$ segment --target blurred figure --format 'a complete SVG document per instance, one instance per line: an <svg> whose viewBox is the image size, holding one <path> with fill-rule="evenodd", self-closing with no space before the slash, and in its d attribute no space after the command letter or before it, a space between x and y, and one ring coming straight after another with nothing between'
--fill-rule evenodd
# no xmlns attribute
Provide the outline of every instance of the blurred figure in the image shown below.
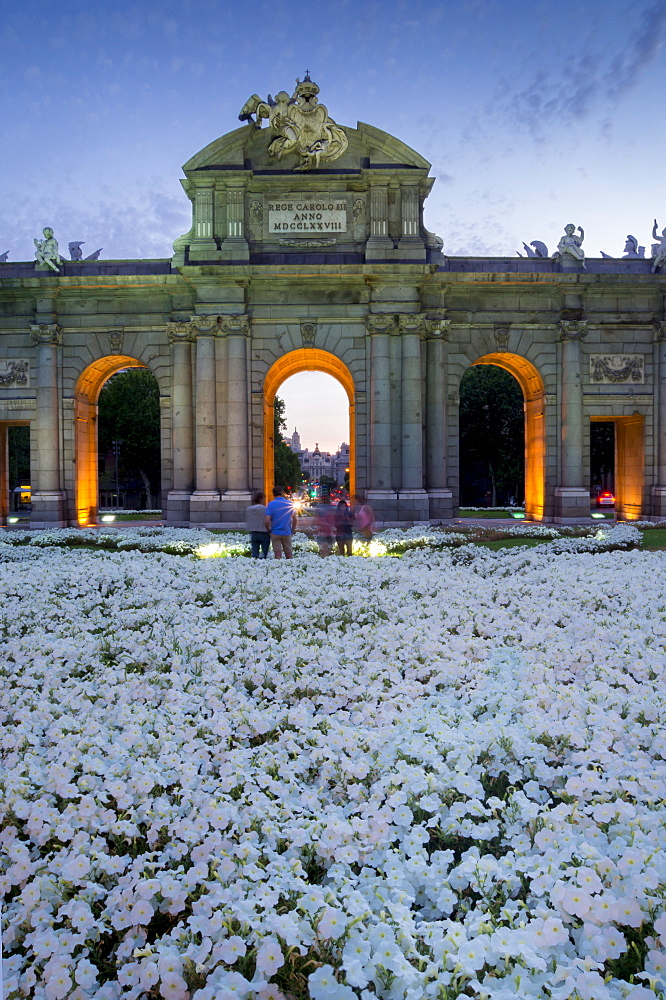
<svg viewBox="0 0 666 1000"><path fill-rule="evenodd" d="M281 559L283 555L287 559L293 559L292 544L292 536L297 526L297 514L291 501L285 497L283 489L279 487L273 487L273 500L266 506L264 520L265 530L269 531L275 559Z"/></svg>
<svg viewBox="0 0 666 1000"><path fill-rule="evenodd" d="M246 508L245 515L246 530L250 532L250 541L252 558L267 558L270 541L270 535L265 526L265 496L263 492L257 490L252 497L252 505Z"/></svg>
<svg viewBox="0 0 666 1000"><path fill-rule="evenodd" d="M369 503L363 501L360 497L356 496L353 511L353 518L355 526L362 537L369 541L373 537L375 525L375 517L373 509Z"/></svg>
<svg viewBox="0 0 666 1000"><path fill-rule="evenodd" d="M315 539L319 548L319 554L322 558L331 555L336 534L335 513L330 502L330 495L324 493L321 504L317 504L315 518L316 530Z"/></svg>
<svg viewBox="0 0 666 1000"><path fill-rule="evenodd" d="M337 544L338 554L344 556L352 556L352 551L353 533L352 535L353 515L348 505L345 500L340 500L335 511L335 532Z"/></svg>

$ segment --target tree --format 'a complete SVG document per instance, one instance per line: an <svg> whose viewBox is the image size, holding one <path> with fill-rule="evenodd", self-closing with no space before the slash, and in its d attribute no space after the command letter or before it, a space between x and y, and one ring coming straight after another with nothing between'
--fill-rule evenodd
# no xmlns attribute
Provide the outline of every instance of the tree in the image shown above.
<svg viewBox="0 0 666 1000"><path fill-rule="evenodd" d="M497 506L498 495L505 504L511 495L519 499L523 491L524 479L524 404L522 390L513 375L494 365L472 366L463 377L460 388L460 442L461 502L476 505L490 493L490 506Z"/></svg>
<svg viewBox="0 0 666 1000"><path fill-rule="evenodd" d="M321 494L330 494L331 491L337 489L337 483L335 478L324 473L319 479L320 490Z"/></svg>
<svg viewBox="0 0 666 1000"><path fill-rule="evenodd" d="M159 492L161 479L159 390L156 379L148 370L135 368L118 373L111 377L104 386L99 396L98 446L101 456L109 453L115 440L120 442L120 470L123 478L138 477L142 480L146 489L148 508L153 506L152 494Z"/></svg>
<svg viewBox="0 0 666 1000"><path fill-rule="evenodd" d="M591 483L592 487L600 487L604 490L614 490L615 452L615 424L610 421L592 421L590 425L590 451Z"/></svg>
<svg viewBox="0 0 666 1000"><path fill-rule="evenodd" d="M291 450L284 440L282 431L286 430L285 409L285 402L276 395L274 403L274 485L286 489L292 489L298 487L302 484L302 474L298 457Z"/></svg>
<svg viewBox="0 0 666 1000"><path fill-rule="evenodd" d="M26 485L30 483L30 427L17 425L8 427L8 464L9 488L12 489L19 485Z"/></svg>

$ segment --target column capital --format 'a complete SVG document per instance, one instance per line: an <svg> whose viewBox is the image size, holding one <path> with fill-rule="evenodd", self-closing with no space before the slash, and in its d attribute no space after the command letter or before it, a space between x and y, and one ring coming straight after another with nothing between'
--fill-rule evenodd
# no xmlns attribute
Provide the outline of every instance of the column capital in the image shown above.
<svg viewBox="0 0 666 1000"><path fill-rule="evenodd" d="M386 313L370 313L366 318L366 329L368 335L389 334L394 333L398 331L395 315Z"/></svg>
<svg viewBox="0 0 666 1000"><path fill-rule="evenodd" d="M448 341L450 329L450 320L444 318L428 317L425 320L423 337L427 340L433 340Z"/></svg>
<svg viewBox="0 0 666 1000"><path fill-rule="evenodd" d="M193 324L190 322L172 322L166 324L166 332L168 340L172 344L183 342L190 342L195 340L196 336L193 330Z"/></svg>
<svg viewBox="0 0 666 1000"><path fill-rule="evenodd" d="M219 317L219 328L220 332L227 335L246 336L250 335L250 323L247 314L234 314L232 315L223 315Z"/></svg>
<svg viewBox="0 0 666 1000"><path fill-rule="evenodd" d="M39 345L46 344L61 346L62 342L62 329L56 324L33 324L31 327L31 338L34 343Z"/></svg>
<svg viewBox="0 0 666 1000"><path fill-rule="evenodd" d="M218 335L220 330L220 321L221 317L217 315L196 315L191 317L191 322L190 324L194 338L203 337L214 337Z"/></svg>
<svg viewBox="0 0 666 1000"><path fill-rule="evenodd" d="M397 323L400 333L405 334L415 334L419 336L424 336L426 331L426 318L424 314L420 313L406 313L398 314L397 319Z"/></svg>
<svg viewBox="0 0 666 1000"><path fill-rule="evenodd" d="M581 341L586 335L588 331L588 325L587 321L581 320L561 320L559 326L559 339L562 341Z"/></svg>

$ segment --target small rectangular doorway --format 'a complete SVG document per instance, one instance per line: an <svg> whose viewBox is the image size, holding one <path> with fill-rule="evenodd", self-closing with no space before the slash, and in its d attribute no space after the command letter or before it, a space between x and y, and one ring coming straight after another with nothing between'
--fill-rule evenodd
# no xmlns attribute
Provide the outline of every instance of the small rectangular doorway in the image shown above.
<svg viewBox="0 0 666 1000"><path fill-rule="evenodd" d="M615 498L614 510L618 520L635 520L642 517L644 485L644 416L639 413L628 416L591 416L590 449L590 484L593 503L597 503L597 496L603 493L611 493Z"/></svg>
<svg viewBox="0 0 666 1000"><path fill-rule="evenodd" d="M0 524L25 522L29 524L31 504L30 457L30 427L28 422L1 422L0 427Z"/></svg>

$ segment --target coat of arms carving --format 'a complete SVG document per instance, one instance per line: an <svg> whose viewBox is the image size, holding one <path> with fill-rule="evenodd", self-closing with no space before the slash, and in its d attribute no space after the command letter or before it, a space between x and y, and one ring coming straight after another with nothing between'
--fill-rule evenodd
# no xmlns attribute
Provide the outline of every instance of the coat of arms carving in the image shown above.
<svg viewBox="0 0 666 1000"><path fill-rule="evenodd" d="M330 118L326 107L318 103L319 88L306 71L304 81L297 79L295 91L290 98L286 91L279 91L274 98L269 94L265 101L255 94L245 103L238 117L257 128L261 128L263 119L267 119L275 137L269 142L268 155L279 162L286 154L293 153L301 159L295 171L308 171L319 166L322 161L329 162L339 158L349 146L345 130Z"/></svg>

